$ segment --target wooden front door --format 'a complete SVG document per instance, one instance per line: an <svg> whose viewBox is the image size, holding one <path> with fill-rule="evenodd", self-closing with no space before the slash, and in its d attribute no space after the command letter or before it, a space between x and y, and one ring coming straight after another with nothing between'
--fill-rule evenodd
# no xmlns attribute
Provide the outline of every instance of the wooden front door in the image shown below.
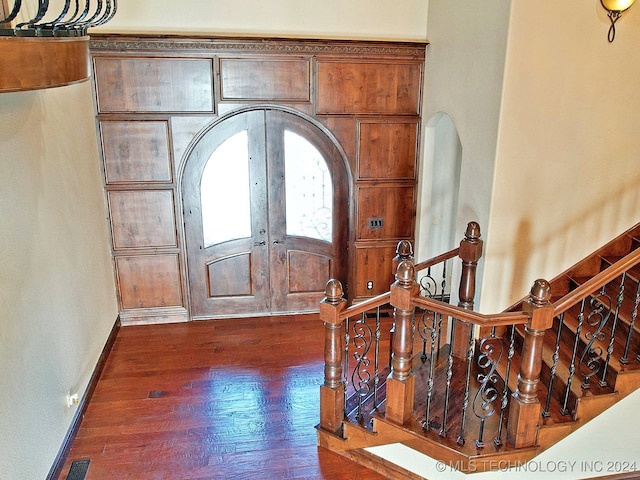
<svg viewBox="0 0 640 480"><path fill-rule="evenodd" d="M237 113L217 123L202 134L188 155L182 181L191 317L195 319L245 315L310 311L317 310L328 278L345 280L348 202L348 190L345 166L339 151L321 128L294 113L272 109L256 109Z"/></svg>

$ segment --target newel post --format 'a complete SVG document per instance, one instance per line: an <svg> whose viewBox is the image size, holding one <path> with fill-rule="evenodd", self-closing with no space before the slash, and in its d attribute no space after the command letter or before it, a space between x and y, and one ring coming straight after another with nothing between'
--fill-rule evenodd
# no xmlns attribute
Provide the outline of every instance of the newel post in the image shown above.
<svg viewBox="0 0 640 480"><path fill-rule="evenodd" d="M469 222L465 232L465 238L460 242L459 255L462 262L462 266L458 297L458 306L468 310L473 310L474 306L474 299L476 291L476 275L477 265L482 255L483 246L483 242L480 238L481 234L478 222ZM458 322L458 327L455 332L455 336L453 340L454 350L454 355L463 358L468 354L468 340L471 334L472 325L460 322Z"/></svg>
<svg viewBox="0 0 640 480"><path fill-rule="evenodd" d="M550 301L550 283L543 279L538 279L533 284L529 298L523 305L523 310L529 314L529 321L525 326L525 335L521 358L521 363L516 392L512 396L509 412L509 417L507 429L507 438L510 443L517 448L534 446L537 441L538 426L541 414L541 405L537 396L538 387L542 365L542 353L545 331L552 327L554 318L553 307Z"/></svg>
<svg viewBox="0 0 640 480"><path fill-rule="evenodd" d="M415 279L415 270L412 260L403 260L399 263L396 275L396 281L391 285L390 302L394 309L395 332L392 342L392 351L391 372L388 377L386 387L386 411L385 418L397 424L402 424L408 420L413 412L415 378L412 373L413 339L412 321L414 313L413 298L418 295L419 287Z"/></svg>
<svg viewBox="0 0 640 480"><path fill-rule="evenodd" d="M320 302L320 319L324 322L325 334L324 359L324 383L320 388L320 428L336 433L341 430L345 406L345 388L342 380L343 376L342 370L344 346L344 336L342 332L343 322L340 318L340 313L346 306L347 301L343 298L343 287L339 281L332 279L327 282L325 292L326 297Z"/></svg>

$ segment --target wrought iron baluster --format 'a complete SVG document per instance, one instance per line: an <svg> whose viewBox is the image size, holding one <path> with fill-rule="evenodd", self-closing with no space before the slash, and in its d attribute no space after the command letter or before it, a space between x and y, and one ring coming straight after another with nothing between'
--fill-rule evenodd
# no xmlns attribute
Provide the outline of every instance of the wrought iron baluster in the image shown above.
<svg viewBox="0 0 640 480"><path fill-rule="evenodd" d="M579 367L580 371L583 375L582 389L590 389L590 379L597 374L601 367L603 350L600 346L595 344L596 341L603 341L605 337L603 330L610 317L612 302L607 293L604 285L598 295L590 300L590 306L591 310L586 320L587 324L595 328L594 332L588 332L584 335L588 342L584 349L580 358Z"/></svg>
<svg viewBox="0 0 640 480"><path fill-rule="evenodd" d="M639 305L640 305L640 281L638 281L638 285L635 296L633 309L632 309L630 322L629 331L626 342L624 354L621 360L622 363L628 363L628 359L627 357L633 332L634 332L634 325L637 318ZM636 357L636 361L640 361L640 353Z"/></svg>
<svg viewBox="0 0 640 480"><path fill-rule="evenodd" d="M512 325L510 334L508 355L504 381L504 385L502 393L500 418L498 424L498 430L495 438L494 439L494 445L498 447L498 446L502 445L502 434L504 419L508 403L509 396L508 385L512 361L515 351L515 334L516 326Z"/></svg>
<svg viewBox="0 0 640 480"><path fill-rule="evenodd" d="M465 428L468 404L469 405L471 372L474 349L474 327L470 325L466 356L466 369L465 386L462 407L462 412L460 428L460 432L456 442L460 445L464 445L465 441ZM495 326L492 329L492 335L495 335Z"/></svg>
<svg viewBox="0 0 640 480"><path fill-rule="evenodd" d="M22 0L15 0L12 10L1 20L0 19L0 24L7 23L8 23L14 20L17 16L20 10L22 4Z"/></svg>
<svg viewBox="0 0 640 480"><path fill-rule="evenodd" d="M454 353L453 344L455 337L455 332L457 320L453 317L451 318L450 347L447 362L446 382L442 424L439 435L443 437L447 435L447 427L450 393L451 381L453 374L453 355Z"/></svg>
<svg viewBox="0 0 640 480"><path fill-rule="evenodd" d="M441 283L440 300L444 302L445 301L446 293L446 288L447 284L446 277L446 273L447 261L445 260L442 264L442 278Z"/></svg>
<svg viewBox="0 0 640 480"><path fill-rule="evenodd" d="M368 355L373 337L373 333L366 321L366 313L362 313L361 318L353 324L353 344L354 348L353 357L356 363L352 372L351 381L358 398L358 404L356 417L359 421L363 419L363 407L365 399L371 392L371 372L369 368L371 362Z"/></svg>
<svg viewBox="0 0 640 480"><path fill-rule="evenodd" d="M437 291L437 283L431 274L431 265L427 269L426 274L421 277L420 280L421 295L428 298L435 298Z"/></svg>
<svg viewBox="0 0 640 480"><path fill-rule="evenodd" d="M443 318L444 318L443 314L438 314L438 324L437 331L438 329L437 336L437 355L439 356L440 354L442 342L442 336Z"/></svg>
<svg viewBox="0 0 640 480"><path fill-rule="evenodd" d="M347 416L348 385L349 358L349 346L350 338L349 333L350 323L350 319L347 317L344 322L345 326L344 335L344 351L343 360L344 364L343 369L344 398L345 412L345 417Z"/></svg>
<svg viewBox="0 0 640 480"><path fill-rule="evenodd" d="M498 381L499 377L497 373L497 368L502 357L504 348L500 339L495 336L495 328L493 328L490 336L482 339L479 347L478 366L482 369L488 369L488 373L478 373L477 378L481 385L474 397L473 404L473 412L480 421L479 433L476 442L476 448L482 448L485 446L483 437L486 420L492 416L496 410L494 403L499 395L496 385Z"/></svg>
<svg viewBox="0 0 640 480"><path fill-rule="evenodd" d="M31 28L45 16L48 10L49 4L49 0L38 0L38 9L34 17L27 21L17 24L15 28L16 32L24 29L24 27Z"/></svg>
<svg viewBox="0 0 640 480"><path fill-rule="evenodd" d="M377 409L378 405L378 400L379 374L379 349L380 345L381 325L380 307L377 307L376 312L375 340L374 365L374 383L373 406L373 410Z"/></svg>
<svg viewBox="0 0 640 480"><path fill-rule="evenodd" d="M548 392L544 409L542 412L543 417L550 417L550 407L552 396L552 391L557 369L559 358L559 353L561 338L562 331L564 324L564 311L558 319L558 327L554 352L553 357L552 356L553 361L551 369L549 383L548 388Z"/></svg>
<svg viewBox="0 0 640 480"><path fill-rule="evenodd" d="M578 323L575 335L571 361L569 369L569 373L562 407L560 411L561 415L566 415L570 414L568 407L568 402L572 384L576 369L577 352L581 333L583 327L586 299L583 299L581 303L580 310L578 317Z"/></svg>
<svg viewBox="0 0 640 480"><path fill-rule="evenodd" d="M625 282L626 278L626 272L623 272L618 293L616 300L616 307L610 334L609 343L607 349L607 355L603 366L601 378L599 384L602 388L607 386L606 376L614 347L615 335L622 303L624 299Z"/></svg>
<svg viewBox="0 0 640 480"><path fill-rule="evenodd" d="M65 0L61 13L53 20L35 25L34 26L41 30L45 29L46 30L50 29L62 21L62 20L67 14L70 8L71 0Z"/></svg>
<svg viewBox="0 0 640 480"><path fill-rule="evenodd" d="M78 14L79 8L79 4L80 0L78 0L78 6L75 13L70 20L64 23L64 27L68 28L73 29L80 25L82 21L86 18L89 13L90 9L90 4L91 0L85 0L84 9Z"/></svg>
<svg viewBox="0 0 640 480"><path fill-rule="evenodd" d="M431 426L430 418L431 412L431 406L433 394L435 367L435 352L436 330L437 315L436 312L429 312L425 310L422 315L423 319L421 321L425 323L425 328L429 328L430 344L430 359L429 372L427 382L426 402L425 415L425 420L422 425L423 429L429 430ZM426 326L426 320L424 320L427 316L432 319L431 327ZM430 313L433 315L426 315Z"/></svg>

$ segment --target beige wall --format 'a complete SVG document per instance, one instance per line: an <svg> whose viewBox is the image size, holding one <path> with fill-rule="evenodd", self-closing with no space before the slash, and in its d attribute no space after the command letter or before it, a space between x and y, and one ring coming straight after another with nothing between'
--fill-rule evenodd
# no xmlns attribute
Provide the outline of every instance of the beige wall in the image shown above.
<svg viewBox="0 0 640 480"><path fill-rule="evenodd" d="M479 221L485 242L485 252L479 273L481 277L478 308L487 313L500 311L525 295L536 278L551 278L615 236L640 221L640 114L640 89L636 88L640 72L640 58L635 49L640 40L640 8L631 8L619 22L616 42L607 43L608 18L598 2L512 2L508 0L493 0L479 4L456 0L430 0L428 15L429 46L425 82L424 126L440 111L449 115L456 126L462 147L461 192L459 201L457 238L461 240L467 221ZM433 165L426 144L422 179ZM428 206L422 206L423 217L428 215ZM425 180L422 193L430 187Z"/></svg>
<svg viewBox="0 0 640 480"><path fill-rule="evenodd" d="M427 54L423 117L424 137L428 141L432 136L428 130L432 119L441 112L449 115L457 130L462 149L457 225L456 244L463 238L466 224L470 221L479 222L484 240L486 241L489 222L499 121L502 85L509 19L510 0L488 0L481 2L469 2L465 0L430 0L428 15L429 46ZM431 190L430 181L434 158L429 158L430 146L425 144L425 157L421 166L421 187L423 199L427 190ZM429 217L429 205L421 205L422 220ZM433 226L425 225L419 233L423 236L431 228L441 228L441 224ZM483 263L478 270L481 276Z"/></svg>
<svg viewBox="0 0 640 480"><path fill-rule="evenodd" d="M526 294L535 278L551 278L619 233L640 222L640 90L640 57L636 48L640 43L640 8L636 6L627 12L618 23L616 40L612 45L607 42L608 18L598 2L541 0L534 2L513 2L496 159L494 186L486 244L483 309L496 312Z"/></svg>
<svg viewBox="0 0 640 480"><path fill-rule="evenodd" d="M117 15L110 23L95 31L126 33L201 33L223 35L254 36L272 36L314 38L426 41L426 17L428 0L377 0L373 3L369 0L325 0L321 1L301 0L190 0L178 2L171 0L137 0L119 2Z"/></svg>
<svg viewBox="0 0 640 480"><path fill-rule="evenodd" d="M77 409L65 407L65 397L68 391L83 393L117 315L117 309L105 218L105 210L99 171L90 84L86 82L78 85L33 92L0 94L0 272L0 459L0 477L15 480L45 479Z"/></svg>

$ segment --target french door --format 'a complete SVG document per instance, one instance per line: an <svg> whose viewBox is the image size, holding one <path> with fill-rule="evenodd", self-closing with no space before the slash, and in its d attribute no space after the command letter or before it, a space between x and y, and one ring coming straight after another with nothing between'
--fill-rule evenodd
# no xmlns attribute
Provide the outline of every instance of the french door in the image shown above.
<svg viewBox="0 0 640 480"><path fill-rule="evenodd" d="M336 147L320 128L294 113L263 108L238 113L218 123L203 134L188 155L182 181L191 316L195 319L310 311L317 310L328 278L338 278L344 281L346 270L346 238L348 211L348 190L345 166Z"/></svg>

